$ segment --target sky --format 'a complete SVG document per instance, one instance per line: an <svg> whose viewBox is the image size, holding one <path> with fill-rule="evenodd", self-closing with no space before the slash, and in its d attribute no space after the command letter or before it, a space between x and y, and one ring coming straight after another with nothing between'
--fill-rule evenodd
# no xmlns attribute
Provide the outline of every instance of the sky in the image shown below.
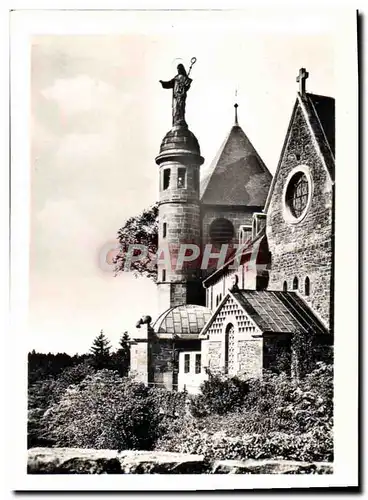
<svg viewBox="0 0 368 500"><path fill-rule="evenodd" d="M239 123L271 172L275 172L298 88L296 77L301 66L309 71L307 91L334 97L334 38L329 34L313 30L269 31L251 33L247 31L213 30L207 33L200 29L176 30L173 23L172 30L100 35L45 35L32 37L31 52L31 216L29 315L29 348L41 351L86 352L102 328L115 347L123 331L134 332L134 325L143 314L158 315L155 286L151 281L124 273L115 277L112 266L106 265L106 255L116 244L116 233L128 218L140 212L158 199L158 168L154 160L158 153L161 140L171 126L171 91L162 89L159 81L174 77L178 57L187 67L192 56L198 59L191 72L193 81L187 100L187 120L189 127L198 139L205 161L202 171L207 168L233 124L235 91L237 95Z"/></svg>

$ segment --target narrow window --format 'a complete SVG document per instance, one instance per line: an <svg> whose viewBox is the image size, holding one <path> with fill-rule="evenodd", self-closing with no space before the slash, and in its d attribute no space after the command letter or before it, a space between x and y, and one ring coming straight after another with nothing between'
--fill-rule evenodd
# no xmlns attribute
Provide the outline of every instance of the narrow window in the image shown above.
<svg viewBox="0 0 368 500"><path fill-rule="evenodd" d="M199 172L195 171L193 174L193 187L195 191L198 191L199 189Z"/></svg>
<svg viewBox="0 0 368 500"><path fill-rule="evenodd" d="M164 270L166 269L162 270L162 281L166 281L166 270Z"/></svg>
<svg viewBox="0 0 368 500"><path fill-rule="evenodd" d="M201 354L196 354L195 357L195 373L197 374L201 373Z"/></svg>
<svg viewBox="0 0 368 500"><path fill-rule="evenodd" d="M305 295L308 296L310 295L310 281L309 277L306 277L305 282Z"/></svg>
<svg viewBox="0 0 368 500"><path fill-rule="evenodd" d="M287 281L284 281L283 286L283 291L286 292L287 290Z"/></svg>
<svg viewBox="0 0 368 500"><path fill-rule="evenodd" d="M178 188L183 188L185 187L186 179L186 169L184 168L178 168L178 172L177 185Z"/></svg>
<svg viewBox="0 0 368 500"><path fill-rule="evenodd" d="M190 354L185 354L184 357L184 373L189 373L190 369Z"/></svg>
<svg viewBox="0 0 368 500"><path fill-rule="evenodd" d="M166 238L167 232L167 224L165 221L163 224L163 238Z"/></svg>
<svg viewBox="0 0 368 500"><path fill-rule="evenodd" d="M225 351L224 364L224 368L225 374L228 374L229 370L229 338L231 333L233 336L234 330L234 328L232 324L228 324L225 333Z"/></svg>
<svg viewBox="0 0 368 500"><path fill-rule="evenodd" d="M298 278L296 277L294 277L293 282L293 290L298 290Z"/></svg>
<svg viewBox="0 0 368 500"><path fill-rule="evenodd" d="M165 169L163 173L163 190L169 189L168 188L170 184L170 169Z"/></svg>

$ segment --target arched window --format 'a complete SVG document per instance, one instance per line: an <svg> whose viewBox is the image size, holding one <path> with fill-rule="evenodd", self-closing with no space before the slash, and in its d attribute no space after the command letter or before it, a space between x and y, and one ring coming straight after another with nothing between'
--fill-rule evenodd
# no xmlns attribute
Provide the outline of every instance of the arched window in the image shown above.
<svg viewBox="0 0 368 500"><path fill-rule="evenodd" d="M230 323L229 323L226 328L225 335L225 349L224 364L224 368L225 374L228 374L229 370L229 348L230 340L233 344L234 330L234 326Z"/></svg>
<svg viewBox="0 0 368 500"><path fill-rule="evenodd" d="M293 290L298 290L298 278L295 276L293 280Z"/></svg>
<svg viewBox="0 0 368 500"><path fill-rule="evenodd" d="M167 232L167 224L165 221L163 224L163 238L166 238Z"/></svg>
<svg viewBox="0 0 368 500"><path fill-rule="evenodd" d="M210 239L213 244L225 244L230 243L234 235L234 227L232 223L228 219L222 218L218 218L213 221L210 226L209 231Z"/></svg>
<svg viewBox="0 0 368 500"><path fill-rule="evenodd" d="M306 277L305 282L305 289L304 291L306 296L309 296L310 294L310 281L309 277Z"/></svg>
<svg viewBox="0 0 368 500"><path fill-rule="evenodd" d="M284 281L283 284L283 291L286 292L288 287L287 286L287 281Z"/></svg>

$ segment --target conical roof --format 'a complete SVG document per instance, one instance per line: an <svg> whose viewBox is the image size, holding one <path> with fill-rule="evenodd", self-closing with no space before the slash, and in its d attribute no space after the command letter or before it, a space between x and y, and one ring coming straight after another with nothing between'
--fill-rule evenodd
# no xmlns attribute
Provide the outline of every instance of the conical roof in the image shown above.
<svg viewBox="0 0 368 500"><path fill-rule="evenodd" d="M263 207L265 203L272 179L272 176L241 127L237 124L237 116L236 114L235 122L214 160L201 182L201 201L203 204L220 205L242 205Z"/></svg>

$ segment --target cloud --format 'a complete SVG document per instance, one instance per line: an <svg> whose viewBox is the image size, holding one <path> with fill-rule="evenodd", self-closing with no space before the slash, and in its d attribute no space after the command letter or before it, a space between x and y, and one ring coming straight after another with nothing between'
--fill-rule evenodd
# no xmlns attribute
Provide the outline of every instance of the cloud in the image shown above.
<svg viewBox="0 0 368 500"><path fill-rule="evenodd" d="M41 90L41 94L48 100L55 101L65 115L71 115L88 112L94 109L102 109L106 110L106 106L113 103L121 100L116 89L111 85L101 80L93 78L87 75L79 75L73 78L68 78L56 79L51 86Z"/></svg>

